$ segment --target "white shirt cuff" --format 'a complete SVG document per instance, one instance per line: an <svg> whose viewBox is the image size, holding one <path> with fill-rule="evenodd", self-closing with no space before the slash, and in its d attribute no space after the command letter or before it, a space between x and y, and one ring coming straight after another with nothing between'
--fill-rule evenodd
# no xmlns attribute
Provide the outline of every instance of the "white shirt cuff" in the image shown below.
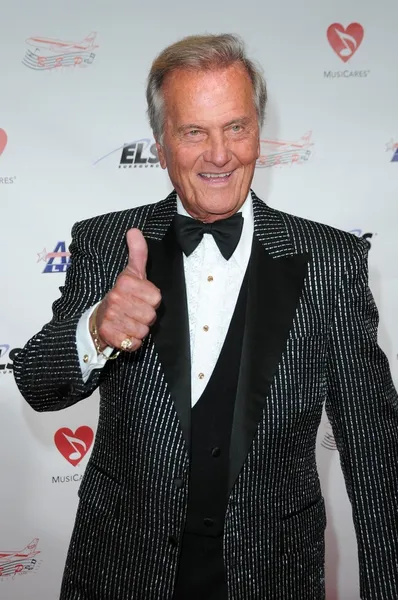
<svg viewBox="0 0 398 600"><path fill-rule="evenodd" d="M85 311L80 318L77 326L76 337L76 341L79 360L83 381L86 383L93 369L102 368L105 364L107 362L105 357L98 354L91 336L89 326L90 317L99 303L98 303ZM106 347L103 351L104 356L110 356L114 349L111 347Z"/></svg>

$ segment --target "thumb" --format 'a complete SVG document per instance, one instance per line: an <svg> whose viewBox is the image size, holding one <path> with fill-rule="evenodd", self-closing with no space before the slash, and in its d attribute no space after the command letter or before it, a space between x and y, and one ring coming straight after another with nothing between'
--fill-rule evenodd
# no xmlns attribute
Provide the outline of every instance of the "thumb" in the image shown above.
<svg viewBox="0 0 398 600"><path fill-rule="evenodd" d="M128 263L126 269L135 276L141 279L146 279L146 267L148 255L148 249L146 241L143 235L139 229L133 228L127 232L126 237L129 253Z"/></svg>

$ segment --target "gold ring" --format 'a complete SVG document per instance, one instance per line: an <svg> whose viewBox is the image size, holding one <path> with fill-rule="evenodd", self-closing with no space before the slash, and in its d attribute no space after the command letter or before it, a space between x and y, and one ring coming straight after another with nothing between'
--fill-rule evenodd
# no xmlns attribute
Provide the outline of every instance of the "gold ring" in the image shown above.
<svg viewBox="0 0 398 600"><path fill-rule="evenodd" d="M132 345L132 341L128 338L125 338L121 343L121 349L125 351L131 348L133 344Z"/></svg>

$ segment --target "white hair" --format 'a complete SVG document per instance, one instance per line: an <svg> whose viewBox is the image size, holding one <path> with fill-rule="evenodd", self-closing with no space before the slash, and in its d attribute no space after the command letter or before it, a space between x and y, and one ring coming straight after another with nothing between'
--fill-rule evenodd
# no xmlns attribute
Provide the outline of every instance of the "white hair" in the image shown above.
<svg viewBox="0 0 398 600"><path fill-rule="evenodd" d="M265 79L259 66L246 56L244 43L239 36L232 34L223 34L221 35L197 35L189 36L167 47L157 56L152 65L148 78L146 94L148 107L147 112L150 124L156 140L162 143L164 128L164 100L162 92L162 85L167 74L178 69L185 69L202 71L222 69L237 63L242 65L246 70L251 80L253 87L253 96L260 130L264 123L267 94Z"/></svg>

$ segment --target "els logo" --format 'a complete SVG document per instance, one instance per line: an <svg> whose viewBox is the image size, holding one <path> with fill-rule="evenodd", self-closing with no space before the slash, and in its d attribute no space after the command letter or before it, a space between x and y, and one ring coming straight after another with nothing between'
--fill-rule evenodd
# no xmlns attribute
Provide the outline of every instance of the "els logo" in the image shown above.
<svg viewBox="0 0 398 600"><path fill-rule="evenodd" d="M349 231L349 233L356 235L356 236L362 238L367 244L370 251L371 245L371 240L374 234L372 233L365 233L360 229L354 229Z"/></svg>
<svg viewBox="0 0 398 600"><path fill-rule="evenodd" d="M88 452L91 447L94 437L94 432L89 426L80 426L74 433L71 429L64 427L57 430L54 436L54 442L58 450L67 461L73 466L77 466Z"/></svg>
<svg viewBox="0 0 398 600"><path fill-rule="evenodd" d="M49 252L44 248L40 253L36 253L38 257L37 262L42 261L46 263L42 273L65 273L70 265L70 253L66 249L66 245L65 241L58 241L53 251L54 252Z"/></svg>
<svg viewBox="0 0 398 600"><path fill-rule="evenodd" d="M352 23L345 28L339 23L333 23L327 30L327 37L330 45L339 58L345 63L355 54L362 42L364 35L364 28L358 23Z"/></svg>
<svg viewBox="0 0 398 600"><path fill-rule="evenodd" d="M4 580L6 577L13 579L18 575L26 575L32 572L38 568L41 562L36 557L41 551L37 549L39 539L35 538L26 546L21 550L14 551L0 550L0 581Z"/></svg>
<svg viewBox="0 0 398 600"><path fill-rule="evenodd" d="M394 142L393 138L386 145L386 152L392 152L391 162L397 162L398 164L398 142Z"/></svg>
<svg viewBox="0 0 398 600"><path fill-rule="evenodd" d="M0 344L0 374L11 374L13 371L13 361L18 353L21 351L21 348L14 348L10 350L10 346L7 344Z"/></svg>
<svg viewBox="0 0 398 600"><path fill-rule="evenodd" d="M111 155L121 151L118 169L144 168L150 168L159 167L159 159L154 139L142 138L118 147L95 161L94 166Z"/></svg>
<svg viewBox="0 0 398 600"><path fill-rule="evenodd" d="M86 67L92 64L96 55L93 51L99 46L95 43L97 32L91 32L84 40L77 42L66 41L50 38L37 36L26 39L26 43L35 49L34 51L27 49L22 63L30 69L42 71L55 69L61 67Z"/></svg>

